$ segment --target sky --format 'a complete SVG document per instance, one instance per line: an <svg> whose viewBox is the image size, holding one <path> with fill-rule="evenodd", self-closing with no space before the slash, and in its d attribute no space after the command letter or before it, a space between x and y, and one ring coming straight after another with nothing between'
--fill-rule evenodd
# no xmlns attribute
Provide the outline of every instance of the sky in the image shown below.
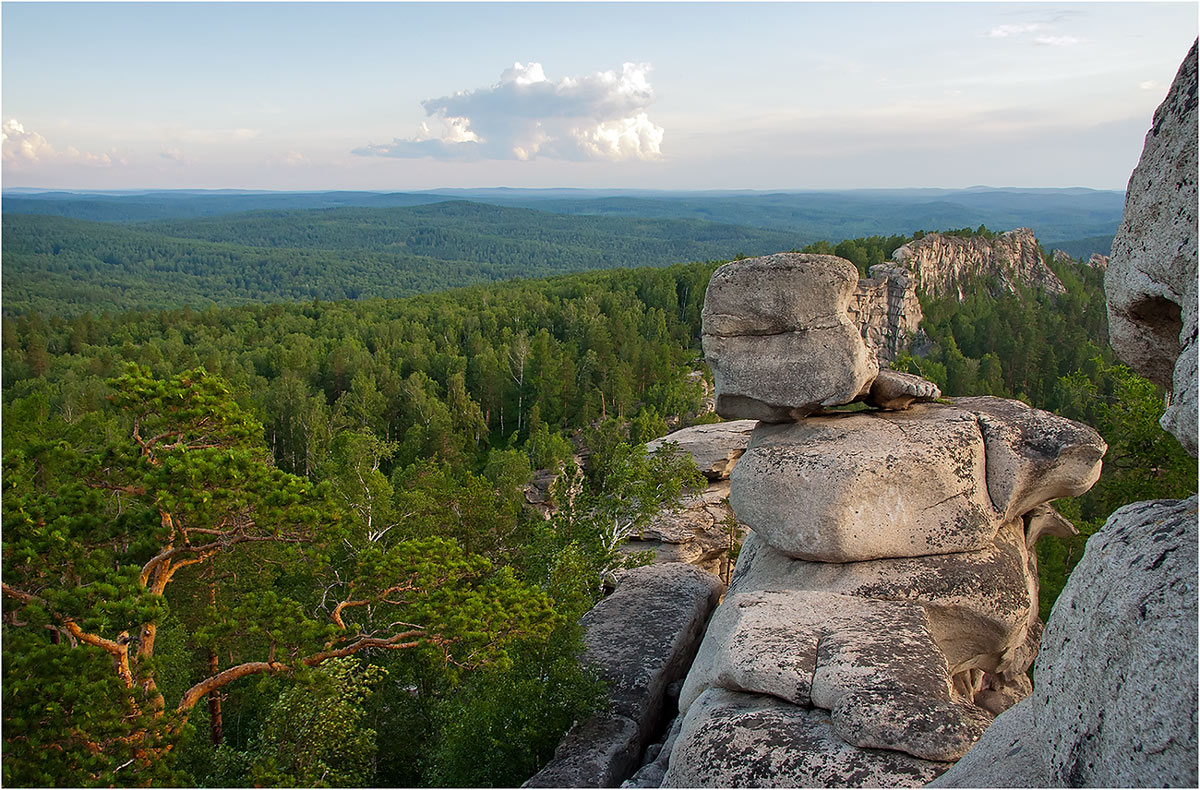
<svg viewBox="0 0 1200 790"><path fill-rule="evenodd" d="M491 186L666 189L821 189L995 186L1125 188L1152 118L1198 30L1196 2L1160 3L31 3L5 1L0 8L0 112L3 186L73 189L340 189L401 190Z"/></svg>

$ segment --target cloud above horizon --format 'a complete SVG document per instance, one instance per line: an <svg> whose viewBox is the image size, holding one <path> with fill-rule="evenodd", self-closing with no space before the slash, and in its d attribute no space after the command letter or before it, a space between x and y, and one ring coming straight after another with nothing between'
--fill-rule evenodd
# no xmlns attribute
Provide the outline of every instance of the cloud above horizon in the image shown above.
<svg viewBox="0 0 1200 790"><path fill-rule="evenodd" d="M0 159L6 165L19 167L37 165L52 162L67 162L106 167L116 164L124 164L124 160L117 158L115 154L103 153L98 155L80 151L72 146L62 151L56 150L45 137L33 130L26 130L18 120L11 118L0 126Z"/></svg>
<svg viewBox="0 0 1200 790"><path fill-rule="evenodd" d="M647 111L655 96L647 77L651 65L643 63L624 63L620 72L603 70L592 75L549 80L539 62L517 63L502 72L498 84L421 102L426 114L441 125L435 133L424 121L418 135L384 144L369 144L352 150L356 155L404 158L428 158L453 161L558 159L580 161L593 160L606 161L651 160L660 158L664 130L649 119Z"/></svg>

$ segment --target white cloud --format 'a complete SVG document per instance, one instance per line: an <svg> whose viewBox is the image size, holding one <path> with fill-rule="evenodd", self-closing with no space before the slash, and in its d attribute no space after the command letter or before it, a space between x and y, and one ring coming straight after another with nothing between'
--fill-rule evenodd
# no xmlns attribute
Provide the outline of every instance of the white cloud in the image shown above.
<svg viewBox="0 0 1200 790"><path fill-rule="evenodd" d="M32 163L54 157L55 153L52 147L44 137L36 132L30 131L25 131L22 124L15 119L11 119L0 126L0 146L2 146L2 160L7 163L27 162Z"/></svg>
<svg viewBox="0 0 1200 790"><path fill-rule="evenodd" d="M1158 90L1162 87L1161 83L1155 80L1150 80L1146 81L1140 82L1138 86L1141 91L1153 91Z"/></svg>
<svg viewBox="0 0 1200 790"><path fill-rule="evenodd" d="M1033 38L1033 42L1040 45L1059 47L1076 45L1080 43L1081 39L1071 36L1042 36Z"/></svg>
<svg viewBox="0 0 1200 790"><path fill-rule="evenodd" d="M96 154L80 151L72 146L58 152L41 134L31 130L27 131L17 119L9 119L0 128L0 157L5 164L17 167L55 162L66 162L105 167L115 164L125 164L124 160L116 156L115 152Z"/></svg>
<svg viewBox="0 0 1200 790"><path fill-rule="evenodd" d="M352 151L357 155L408 158L427 157L458 160L503 159L529 160L536 158L615 161L659 159L664 130L649 119L646 111L655 96L648 78L649 64L624 63L621 72L606 71L587 76L549 80L540 63L517 63L502 72L499 82L491 86L422 102L427 115L437 120L441 127L436 133L422 122L419 135L382 144L369 144Z"/></svg>
<svg viewBox="0 0 1200 790"><path fill-rule="evenodd" d="M179 148L169 148L158 153L160 157L173 161L180 162L184 160L184 155Z"/></svg>
<svg viewBox="0 0 1200 790"><path fill-rule="evenodd" d="M1006 38L1027 33L1035 32L1043 27L1038 23L1025 23L1023 24L1010 24L1000 25L992 29L985 34L986 37L995 38Z"/></svg>

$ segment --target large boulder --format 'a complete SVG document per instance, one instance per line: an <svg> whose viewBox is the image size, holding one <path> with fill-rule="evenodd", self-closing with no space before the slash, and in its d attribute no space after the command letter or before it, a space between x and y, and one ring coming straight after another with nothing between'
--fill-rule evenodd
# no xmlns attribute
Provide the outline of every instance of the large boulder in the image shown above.
<svg viewBox="0 0 1200 790"><path fill-rule="evenodd" d="M849 312L859 278L853 264L835 256L785 253L733 262L718 268L710 280L703 310L703 343L706 360L714 374L717 413L728 419L741 418L780 422L800 418L825 406L848 403L864 394L880 368L874 354L870 352Z"/></svg>
<svg viewBox="0 0 1200 790"><path fill-rule="evenodd" d="M902 752L883 749L866 749L850 745L834 732L828 711L797 706L770 696L747 694L712 688L696 699L685 717L661 786L666 787L920 787L946 769L948 763L923 760Z"/></svg>
<svg viewBox="0 0 1200 790"><path fill-rule="evenodd" d="M1161 421L1164 428L1176 435L1193 456L1197 453L1197 98L1197 50L1194 44L1184 61L1164 102L1157 109L1138 165L1129 180L1123 221L1113 242L1111 261L1105 279L1111 346L1136 371L1174 393Z"/></svg>
<svg viewBox="0 0 1200 790"><path fill-rule="evenodd" d="M1106 445L1096 432L1085 425L1011 401L994 398L966 398L953 405L919 404L904 412L831 414L784 425L760 425L732 474L731 504L738 519L777 549L794 558L837 563L971 551L988 547L1000 526L1053 498L1082 494L1097 480Z"/></svg>
<svg viewBox="0 0 1200 790"><path fill-rule="evenodd" d="M882 602L910 602L925 607L931 632L962 694L972 693L983 678L970 675L973 670L1012 677L1026 671L1034 656L1026 651L1031 629L1036 630L1037 602L1036 568L1017 521L1002 528L989 546L975 551L922 557L843 563L806 562L791 559L752 533L742 547L728 598L752 590L818 591Z"/></svg>
<svg viewBox="0 0 1200 790"><path fill-rule="evenodd" d="M684 563L638 567L623 576L616 590L581 618L585 644L584 660L597 667L608 686L610 710L577 724L562 743L550 763L524 784L530 787L590 787L613 786L628 777L639 766L642 752L661 724L669 684L682 679L694 657L707 620L725 588L717 577Z"/></svg>

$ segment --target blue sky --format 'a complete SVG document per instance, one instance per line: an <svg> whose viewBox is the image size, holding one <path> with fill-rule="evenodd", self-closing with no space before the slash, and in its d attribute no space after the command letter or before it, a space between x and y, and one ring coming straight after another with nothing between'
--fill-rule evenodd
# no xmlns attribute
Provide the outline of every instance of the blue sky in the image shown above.
<svg viewBox="0 0 1200 790"><path fill-rule="evenodd" d="M1197 32L1196 3L432 3L2 3L3 185L9 187L93 188L410 189L477 186L777 189L989 185L1124 188L1154 111Z"/></svg>

